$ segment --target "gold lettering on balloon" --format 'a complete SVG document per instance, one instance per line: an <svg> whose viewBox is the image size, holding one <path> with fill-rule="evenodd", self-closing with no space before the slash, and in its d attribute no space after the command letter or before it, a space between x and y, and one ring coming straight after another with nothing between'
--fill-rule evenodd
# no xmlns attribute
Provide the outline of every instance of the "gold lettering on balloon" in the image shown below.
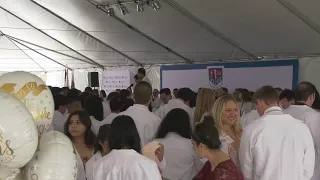
<svg viewBox="0 0 320 180"><path fill-rule="evenodd" d="M3 134L2 130L1 132L0 130L0 161L3 162L5 161L7 163L11 162L15 157L14 152L15 154L14 149L12 149L10 145L11 141L11 140L4 139Z"/></svg>
<svg viewBox="0 0 320 180"><path fill-rule="evenodd" d="M38 86L36 82L28 82L23 86L15 93L13 93L15 89L14 87L18 84L10 83L6 83L0 87L0 90L7 91L5 92L11 93L17 97L17 98L21 100L27 96L31 91L34 96L38 96L42 91L46 89L46 85L41 84L39 85Z"/></svg>

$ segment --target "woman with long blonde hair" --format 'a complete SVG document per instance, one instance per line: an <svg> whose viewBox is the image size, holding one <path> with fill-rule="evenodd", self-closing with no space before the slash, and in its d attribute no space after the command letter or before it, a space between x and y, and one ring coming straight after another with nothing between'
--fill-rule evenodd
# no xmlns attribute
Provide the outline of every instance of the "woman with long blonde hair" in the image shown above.
<svg viewBox="0 0 320 180"><path fill-rule="evenodd" d="M221 150L228 153L231 158L237 166L240 166L238 155L238 153L240 146L240 140L242 133L243 130L240 123L240 113L239 108L235 99L230 95L223 95L217 99L212 109L211 114L214 120L220 136L220 140L222 141L222 148Z"/></svg>
<svg viewBox="0 0 320 180"><path fill-rule="evenodd" d="M211 111L216 99L215 91L211 89L207 88L202 88L198 90L198 91L195 110L194 116L194 120L195 124L196 124L201 121L202 118L203 120L203 116L209 115Z"/></svg>

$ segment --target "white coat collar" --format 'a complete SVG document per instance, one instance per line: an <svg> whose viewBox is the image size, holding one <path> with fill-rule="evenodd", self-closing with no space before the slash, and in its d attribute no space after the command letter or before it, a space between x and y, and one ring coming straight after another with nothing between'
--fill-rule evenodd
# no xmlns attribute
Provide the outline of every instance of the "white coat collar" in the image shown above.
<svg viewBox="0 0 320 180"><path fill-rule="evenodd" d="M276 112L282 112L282 109L278 106L273 106L265 110L264 115L271 114L269 113Z"/></svg>

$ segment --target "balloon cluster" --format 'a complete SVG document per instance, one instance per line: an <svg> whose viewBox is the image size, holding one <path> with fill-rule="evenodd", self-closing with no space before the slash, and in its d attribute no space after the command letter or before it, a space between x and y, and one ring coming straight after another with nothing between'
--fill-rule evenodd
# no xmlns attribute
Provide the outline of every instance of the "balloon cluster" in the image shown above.
<svg viewBox="0 0 320 180"><path fill-rule="evenodd" d="M40 78L28 72L11 72L0 76L0 180L18 180L22 179L29 180L76 180L77 165L76 152L69 138L60 132L52 131L46 132L49 128L52 121L54 110L54 104L52 94L50 90Z"/></svg>

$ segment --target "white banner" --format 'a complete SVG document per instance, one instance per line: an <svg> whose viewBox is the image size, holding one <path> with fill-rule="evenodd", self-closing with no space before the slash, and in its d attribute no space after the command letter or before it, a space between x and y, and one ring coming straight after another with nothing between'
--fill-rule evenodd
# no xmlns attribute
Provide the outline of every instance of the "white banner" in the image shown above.
<svg viewBox="0 0 320 180"><path fill-rule="evenodd" d="M114 91L118 89L127 89L130 85L130 71L128 70L112 70L108 71L103 71L102 76L102 89L105 90L107 94Z"/></svg>

